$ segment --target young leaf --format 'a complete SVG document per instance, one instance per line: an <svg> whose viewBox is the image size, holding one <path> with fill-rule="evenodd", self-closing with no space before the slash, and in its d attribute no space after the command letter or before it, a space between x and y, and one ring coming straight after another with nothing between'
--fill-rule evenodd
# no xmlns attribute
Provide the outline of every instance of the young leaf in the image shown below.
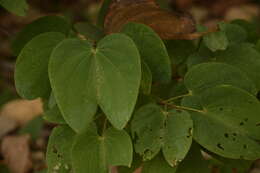
<svg viewBox="0 0 260 173"><path fill-rule="evenodd" d="M27 9L28 11L28 3L27 5L26 0L0 0L0 5L2 6L9 11L19 16L25 16L26 14Z"/></svg>
<svg viewBox="0 0 260 173"><path fill-rule="evenodd" d="M200 150L200 146L194 142L192 145L190 150L188 154L183 161L184 162L181 162L177 169L176 173L211 173L212 171L209 167L209 166L208 162L204 159Z"/></svg>
<svg viewBox="0 0 260 173"><path fill-rule="evenodd" d="M215 57L218 62L221 62L229 64L234 66L242 70L255 84L257 89L260 90L260 73L258 72L260 68L260 53L254 49L252 45L243 43L243 44L236 45L230 46L227 50L215 53Z"/></svg>
<svg viewBox="0 0 260 173"><path fill-rule="evenodd" d="M14 55L19 55L20 52L27 43L34 37L42 33L49 32L60 32L66 35L69 33L70 29L70 25L64 18L56 16L47 16L40 18L27 25L16 37L12 44L12 48ZM20 1L22 0L18 0Z"/></svg>
<svg viewBox="0 0 260 173"><path fill-rule="evenodd" d="M126 166L130 167L132 161L132 157L133 151L131 139L129 135L124 131L119 131L112 128L106 130L102 136L98 136L96 129L93 127L89 129L78 135L72 149L72 158L73 170L78 173L94 172L97 173L107 173L109 166Z"/></svg>
<svg viewBox="0 0 260 173"><path fill-rule="evenodd" d="M75 135L75 134L72 129L67 126L63 125L65 126L59 126L54 129L49 139L49 141L47 151L47 156L48 173L54 173L52 172L59 173L67 173L71 172L72 168L71 163L71 155L72 145L74 141Z"/></svg>
<svg viewBox="0 0 260 173"><path fill-rule="evenodd" d="M153 79L156 82L161 82L168 83L171 79L171 65L169 57L165 46L163 42L157 34L150 28L149 27L142 24L132 23L128 23L123 27L122 32L126 34L132 38L137 46L139 50L142 59L149 67L152 73Z"/></svg>
<svg viewBox="0 0 260 173"><path fill-rule="evenodd" d="M39 97L48 98L51 90L48 75L48 68L49 58L53 49L54 49L56 45L62 41L66 37L61 33L51 32L41 34L34 38L24 47L19 56L16 63L15 74L15 83L17 91L21 97L28 99L35 99Z"/></svg>
<svg viewBox="0 0 260 173"><path fill-rule="evenodd" d="M224 157L235 159L239 159L254 160L260 157L260 144L256 141L260 139L260 134L259 132L260 128L259 124L260 120L259 113L260 115L260 103L255 97L243 90L235 87L223 85L208 89L197 97L193 96L184 98L183 105L187 107L191 107L199 111L190 111L194 124L194 131L193 136L196 141L208 150Z"/></svg>
<svg viewBox="0 0 260 173"><path fill-rule="evenodd" d="M203 40L205 44L210 50L214 52L218 50L225 50L228 46L229 42L227 37L225 33L226 32L220 31L216 32L214 32L207 35L203 37Z"/></svg>
<svg viewBox="0 0 260 173"><path fill-rule="evenodd" d="M193 94L197 94L201 93L210 88L220 85L231 85L237 87L238 87L247 91L256 96L257 90L254 83L239 69L233 66L227 64L221 63L215 63L211 62L213 63L203 63L195 66L190 69L186 75L184 81L185 81L185 85Z"/></svg>
<svg viewBox="0 0 260 173"><path fill-rule="evenodd" d="M94 41L98 41L104 37L105 35L104 33L101 29L96 26L86 22L79 22L81 23L76 23L74 26L77 31L82 35L86 37L86 38Z"/></svg>
<svg viewBox="0 0 260 173"><path fill-rule="evenodd" d="M145 162L143 166L142 171L141 173L174 173L176 172L176 168L174 168L170 167L164 159L162 155L163 154L158 154L155 158L150 161Z"/></svg>
<svg viewBox="0 0 260 173"><path fill-rule="evenodd" d="M99 41L96 48L93 48L88 41L86 41L75 39L68 39L62 42L54 51L51 58L49 66L49 73L51 82L55 97L64 117L66 121L74 130L79 131L87 127L87 126L92 120L97 108L97 103L101 108L109 120L116 128L121 129L124 127L130 118L136 102L141 78L141 66L139 53L133 41L128 37L122 34L112 34Z"/></svg>
<svg viewBox="0 0 260 173"><path fill-rule="evenodd" d="M188 113L184 111L180 112L174 111L167 112L163 112L160 107L154 104L150 104L142 107L136 113L132 122L132 133L137 135L137 139L135 147L137 153L141 154L144 160L151 160L154 156L158 154L161 148L164 156L169 164L173 167L177 165L181 160L183 160L189 149L192 141L192 130L193 126L192 121Z"/></svg>
<svg viewBox="0 0 260 173"><path fill-rule="evenodd" d="M142 61L142 69L141 67L142 75L141 82L140 86L141 84L140 88L143 94L148 95L151 93L152 81L152 74L148 66L145 62Z"/></svg>

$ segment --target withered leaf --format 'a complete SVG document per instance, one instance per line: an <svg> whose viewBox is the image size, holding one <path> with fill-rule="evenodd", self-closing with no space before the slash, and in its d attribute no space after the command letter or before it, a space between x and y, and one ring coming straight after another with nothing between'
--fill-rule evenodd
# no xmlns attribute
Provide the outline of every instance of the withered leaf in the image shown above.
<svg viewBox="0 0 260 173"><path fill-rule="evenodd" d="M145 24L152 28L162 39L192 39L191 36L195 31L195 23L193 19L189 14L164 10L157 5L154 0L114 0L110 5L108 12L106 16L104 24L105 30L108 34L118 32L121 30L122 26L129 22L133 22Z"/></svg>

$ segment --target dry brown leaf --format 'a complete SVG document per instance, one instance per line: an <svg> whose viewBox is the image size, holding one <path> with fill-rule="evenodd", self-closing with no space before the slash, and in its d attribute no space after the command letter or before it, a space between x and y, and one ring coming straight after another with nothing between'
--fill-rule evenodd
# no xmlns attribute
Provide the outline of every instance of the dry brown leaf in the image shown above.
<svg viewBox="0 0 260 173"><path fill-rule="evenodd" d="M116 0L111 3L107 16L104 23L105 29L108 34L113 33L119 32L125 23L132 22L142 23L149 26L163 39L190 39L190 34L195 32L195 23L193 19L189 14L176 12L172 12L162 9L156 4L154 0Z"/></svg>
<svg viewBox="0 0 260 173"><path fill-rule="evenodd" d="M32 162L30 156L30 151L29 144L30 136L28 135L25 135L21 136L8 136L4 137L2 143L1 148L2 154L4 158L5 162L12 173L28 173L29 171L32 167Z"/></svg>
<svg viewBox="0 0 260 173"><path fill-rule="evenodd" d="M26 100L14 100L10 102L3 106L2 110L0 112L0 116L3 116L8 117L15 120L20 126L24 125L31 120L37 116L43 113L42 104L41 100L39 99L34 100L30 101Z"/></svg>

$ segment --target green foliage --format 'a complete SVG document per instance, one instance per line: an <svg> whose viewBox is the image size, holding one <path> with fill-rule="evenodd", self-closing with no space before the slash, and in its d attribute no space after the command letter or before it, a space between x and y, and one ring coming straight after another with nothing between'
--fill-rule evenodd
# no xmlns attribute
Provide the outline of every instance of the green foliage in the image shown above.
<svg viewBox="0 0 260 173"><path fill-rule="evenodd" d="M103 31L103 23L110 1L106 0L101 10L98 27L87 23L79 23L72 27L67 21L60 17L54 16L43 17L28 25L17 37L13 45L15 55L19 53L15 73L15 80L17 91L24 98L29 99L42 98L44 102L44 119L58 125L53 131L49 141L47 155L48 172L73 173L108 173L111 166L119 166L119 173L131 173L140 166L143 173L210 173L212 166L217 167L223 172L227 172L235 168L242 173L248 169L252 160L260 158L260 116L260 103L256 96L260 89L260 51L259 34L249 32L256 31L252 25L243 21L237 21L219 24L219 31L205 35L201 39L193 41L175 40L163 40L150 28L142 24L129 23L124 26L121 32L108 35ZM36 122L29 126L25 132L30 132L32 128L39 128L41 124ZM199 27L200 32L205 31L205 27ZM210 160L205 160L205 155L209 155ZM73 29L74 35L69 34Z"/></svg>
<svg viewBox="0 0 260 173"><path fill-rule="evenodd" d="M25 16L26 14L27 9L28 11L28 6L26 2L26 0L0 0L0 5L2 6L9 11L19 16Z"/></svg>

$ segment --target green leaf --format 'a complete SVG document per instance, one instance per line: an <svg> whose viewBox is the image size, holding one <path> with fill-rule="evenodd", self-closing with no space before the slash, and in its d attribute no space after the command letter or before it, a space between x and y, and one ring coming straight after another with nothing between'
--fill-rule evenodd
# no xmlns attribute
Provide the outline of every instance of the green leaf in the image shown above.
<svg viewBox="0 0 260 173"><path fill-rule="evenodd" d="M194 142L188 154L184 160L180 164L177 169L176 173L210 173L212 172L210 168L208 163L203 157L200 150L200 146Z"/></svg>
<svg viewBox="0 0 260 173"><path fill-rule="evenodd" d="M247 44L243 43L245 44L234 45L228 48L227 50L219 52L215 54L215 57L218 62L223 62L234 66L238 68L244 72L255 84L257 89L260 90L260 75L259 71L260 67L260 53L253 48L254 47L249 44Z"/></svg>
<svg viewBox="0 0 260 173"><path fill-rule="evenodd" d="M136 113L133 119L131 126L133 134L137 136L137 140L135 146L136 152L143 156L143 160L151 160L154 156L158 154L162 148L163 154L167 161L171 166L175 166L182 160L183 160L189 149L191 145L192 141L192 130L193 126L192 121L188 113L184 111L175 111L165 112L158 106L154 104L149 104L140 108Z"/></svg>
<svg viewBox="0 0 260 173"><path fill-rule="evenodd" d="M41 116L37 117L32 120L27 124L19 130L19 134L30 134L31 138L34 140L36 140L39 136L40 138L40 135L44 125L44 122Z"/></svg>
<svg viewBox="0 0 260 173"><path fill-rule="evenodd" d="M152 74L149 68L146 63L142 61L142 69L141 67L142 75L141 82L140 86L141 84L140 88L143 94L148 95L151 93L152 81Z"/></svg>
<svg viewBox="0 0 260 173"><path fill-rule="evenodd" d="M9 11L19 16L25 16L26 14L27 9L28 11L28 5L26 1L27 0L0 0L0 5L2 6Z"/></svg>
<svg viewBox="0 0 260 173"><path fill-rule="evenodd" d="M96 130L94 127L78 135L75 142L73 146L72 155L72 161L74 172L81 173L91 172L100 173L107 173L109 166L126 166L130 167L132 161L132 157L133 151L131 139L129 135L124 131L119 131L112 128L105 130L104 134L101 136L98 135Z"/></svg>
<svg viewBox="0 0 260 173"><path fill-rule="evenodd" d="M141 79L141 64L138 51L133 41L128 37L122 34L111 34L103 39L97 44L97 48L93 48L88 41L86 41L75 39L68 39L62 42L54 51L51 58L49 68L50 81L59 107L66 121L74 130L79 131L87 127L87 126L92 120L97 108L97 105L99 105L113 126L121 130L126 124L130 118L136 103Z"/></svg>
<svg viewBox="0 0 260 173"><path fill-rule="evenodd" d="M67 126L63 125L64 126L59 126L54 129L49 139L47 150L47 156L48 173L54 173L52 172L59 173L67 173L71 172L72 168L71 163L71 155L72 145L74 141L75 137L75 134L72 129Z"/></svg>
<svg viewBox="0 0 260 173"><path fill-rule="evenodd" d="M58 107L57 102L56 104L56 99L54 97L53 92L52 92L48 102L48 106L47 110L44 111L44 113L43 118L47 121L52 122L50 123L61 124L66 124L66 122L63 117L59 108Z"/></svg>
<svg viewBox="0 0 260 173"><path fill-rule="evenodd" d="M40 18L27 25L16 37L11 46L12 46L12 48L14 55L19 55L20 52L27 43L34 37L42 33L49 32L60 32L66 35L69 33L70 29L70 25L64 18L56 16L46 16L41 18ZM20 1L22 0L18 0Z"/></svg>
<svg viewBox="0 0 260 173"><path fill-rule="evenodd" d="M230 23L235 24L236 24L242 27L247 31L248 39L249 42L253 42L253 43L257 42L257 41L260 37L259 33L257 32L258 28L258 26L252 22L249 22L245 20L238 19L236 20L235 20Z"/></svg>
<svg viewBox="0 0 260 173"><path fill-rule="evenodd" d="M258 40L258 42L256 44L256 49L259 53L260 51L260 40Z"/></svg>
<svg viewBox="0 0 260 173"><path fill-rule="evenodd" d="M164 159L162 155L163 154L158 154L155 158L150 161L145 162L142 169L142 173L174 173L176 172L176 168L174 168L170 167Z"/></svg>
<svg viewBox="0 0 260 173"><path fill-rule="evenodd" d="M254 83L239 69L233 66L227 64L221 63L215 63L211 62L213 63L203 63L195 66L190 69L186 75L184 81L185 81L185 85L194 95L201 93L206 90L213 87L220 85L230 85L238 87L247 91L254 95L256 95L257 91Z"/></svg>
<svg viewBox="0 0 260 173"><path fill-rule="evenodd" d="M260 128L259 124L260 120L259 113L260 115L260 103L255 97L243 90L235 87L223 85L208 89L199 96L185 97L182 104L187 107L192 107L201 111L190 111L190 113L194 123L194 130L193 137L197 142L208 150L224 157L235 159L239 159L254 160L260 157L260 144L256 141L260 139L260 134L259 132Z"/></svg>
<svg viewBox="0 0 260 173"><path fill-rule="evenodd" d="M220 29L225 32L227 37L230 44L245 42L247 39L247 32L244 28L237 24L234 24L221 22L219 25Z"/></svg>
<svg viewBox="0 0 260 173"><path fill-rule="evenodd" d="M152 73L153 78L154 82L161 82L166 83L170 82L171 78L171 65L167 50L163 42L160 38L152 29L147 26L143 24L132 23L128 23L123 27L122 32L126 34L131 37L134 41L139 50L142 59L149 67Z"/></svg>
<svg viewBox="0 0 260 173"><path fill-rule="evenodd" d="M98 18L97 25L102 28L104 27L104 24L107 13L109 9L110 3L113 1L111 0L104 0L99 12Z"/></svg>
<svg viewBox="0 0 260 173"><path fill-rule="evenodd" d="M169 55L173 64L178 65L179 65L185 62L189 55L190 55L195 52L195 46L193 42L192 41L184 40L171 40L166 42L166 45L168 52Z"/></svg>
<svg viewBox="0 0 260 173"><path fill-rule="evenodd" d="M77 31L82 35L88 39L96 41L98 41L104 37L105 35L103 31L104 30L102 30L96 26L86 22L79 22L81 23L76 23L74 26Z"/></svg>
<svg viewBox="0 0 260 173"><path fill-rule="evenodd" d="M210 50L214 52L218 50L225 50L228 46L229 42L227 37L225 33L226 32L220 31L219 31L217 32L211 33L203 37L203 40L205 44Z"/></svg>
<svg viewBox="0 0 260 173"><path fill-rule="evenodd" d="M50 94L51 89L48 76L48 68L49 58L52 52L56 45L62 41L65 37L62 33L52 32L44 33L39 35L31 40L23 49L20 54L16 63L15 74L15 83L17 91L21 97L28 99L35 99L39 97L47 98Z"/></svg>

